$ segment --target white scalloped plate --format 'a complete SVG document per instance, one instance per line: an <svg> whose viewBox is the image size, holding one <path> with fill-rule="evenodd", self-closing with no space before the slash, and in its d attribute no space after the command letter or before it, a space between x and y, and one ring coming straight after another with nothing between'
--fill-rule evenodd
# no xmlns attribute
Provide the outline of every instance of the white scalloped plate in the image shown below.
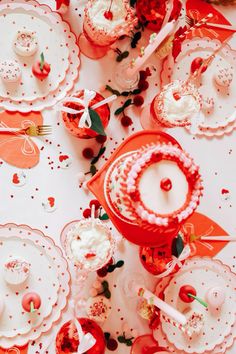
<svg viewBox="0 0 236 354"><path fill-rule="evenodd" d="M32 101L42 97L56 90L60 84L65 78L69 65L69 53L66 38L67 34L59 23L53 23L49 16L41 15L36 11L31 9L23 8L21 4L16 3L11 5L9 9L6 5L0 7L0 33L5 33L1 38L1 48L5 49L1 51L0 58L0 62L3 60L17 60L22 70L22 77L19 83L7 85L0 79L0 97L11 99L14 101L24 100L25 101ZM13 49L13 43L15 35L20 30L28 30L36 33L36 37L38 42L38 50L33 56L27 57L23 57L16 54ZM48 78L42 81L34 77L32 73L32 65L39 59L42 52L44 53L45 59L51 66L51 70Z"/></svg>
<svg viewBox="0 0 236 354"><path fill-rule="evenodd" d="M218 316L213 316L200 305L195 300L190 306L199 313L203 313L205 321L203 332L206 335L200 335L197 340L189 341L179 330L163 321L161 324L164 335L171 348L175 347L174 352L183 351L189 353L206 353L213 350L215 354L224 347L229 347L233 342L236 334L231 331L235 326L235 313L231 310L235 308L236 296L235 292L236 280L236 275L230 271L229 267L223 265L220 261L212 260L209 258L201 258L197 257L187 261L180 271L174 276L164 280L164 282L160 282L157 287L156 293L164 290L166 301L181 311L183 311L186 304L179 300L177 296L179 287L185 284L191 284L198 290L198 296L204 299L207 290L215 285L219 285L225 288L227 299L223 306L221 311ZM153 335L158 337L158 331Z"/></svg>
<svg viewBox="0 0 236 354"><path fill-rule="evenodd" d="M215 347L213 351L205 351L205 353L203 354L216 354L223 353L232 346L236 337L236 320L231 330L231 332L224 340L221 344ZM175 353L176 354L183 354L183 351L180 351L176 349L174 345L172 345L168 342L166 337L163 333L160 325L158 328L153 331L153 337L158 341L159 345L166 348L171 352ZM165 289L168 285L173 276L167 276L159 281L159 283L157 284L155 292L158 297Z"/></svg>
<svg viewBox="0 0 236 354"><path fill-rule="evenodd" d="M11 338L19 334L25 334L32 330L32 328L39 326L45 318L49 316L58 298L59 285L57 271L52 259L47 254L44 249L37 245L29 239L23 239L16 237L0 236L0 294L4 299L5 305L3 313L1 316L0 327L0 337L7 337ZM13 259L19 257L31 264L29 277L23 286L11 286L4 281L4 263L11 258ZM39 310L33 316L23 310L21 303L23 295L32 291L37 292L41 298L42 304Z"/></svg>
<svg viewBox="0 0 236 354"><path fill-rule="evenodd" d="M12 0L9 5L9 0L0 0L0 9L7 4L10 6L17 4L21 4L25 9L37 11L41 16L43 15L50 16L50 19L54 25L60 24L63 28L64 31L68 33L67 40L70 53L70 58L69 56L70 63L65 79L61 83L57 89L49 94L41 98L31 101L23 101L25 100L18 101L2 99L0 101L0 107L7 110L12 111L18 111L24 113L31 111L40 111L46 108L50 107L54 105L59 101L63 99L72 89L79 74L80 59L79 58L79 49L77 45L77 40L75 34L72 32L68 23L64 21L58 13L52 11L47 5L43 5L39 4L35 1L31 0Z"/></svg>
<svg viewBox="0 0 236 354"><path fill-rule="evenodd" d="M216 55L216 57L201 78L199 90L203 98L213 98L214 102L214 110L209 112L205 111L205 122L200 127L198 135L215 136L219 136L230 132L234 129L234 125L236 118L236 114L232 114L236 111L235 97L236 93L236 51L230 48L228 44ZM175 64L172 55L170 55L164 60L161 72L161 79L162 85L164 85L175 79L185 80L189 77L191 63L194 58L199 57L205 58L210 56L214 50L218 48L221 44L221 42L207 38L199 38L197 37L190 40L183 41L182 50L176 59L176 63ZM234 72L233 81L228 89L216 85L214 81L214 75L223 65L225 60L232 68ZM208 89L210 84L211 90Z"/></svg>
<svg viewBox="0 0 236 354"><path fill-rule="evenodd" d="M28 333L24 335L18 335L13 338L0 338L0 347L9 348L15 345L23 346L29 342L37 339L44 333L50 331L53 325L61 316L62 312L65 308L67 303L70 292L70 275L68 271L68 266L67 262L63 256L60 248L55 245L54 241L50 238L46 236L39 230L32 229L28 226L24 225L7 224L7 225L0 226L0 235L19 236L21 239L28 238L38 245L44 249L46 253L50 256L57 270L58 274L57 273L60 286L59 289L57 302L53 308L52 311L48 317L44 319L42 323L37 327L32 330Z"/></svg>

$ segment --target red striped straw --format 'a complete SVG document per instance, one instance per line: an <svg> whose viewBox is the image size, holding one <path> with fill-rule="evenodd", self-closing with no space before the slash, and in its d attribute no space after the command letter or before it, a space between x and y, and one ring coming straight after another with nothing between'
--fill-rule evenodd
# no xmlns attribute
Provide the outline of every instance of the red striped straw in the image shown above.
<svg viewBox="0 0 236 354"><path fill-rule="evenodd" d="M166 323L168 323L172 325L183 332L185 332L185 327L183 325L168 317L164 314L162 312L162 317Z"/></svg>
<svg viewBox="0 0 236 354"><path fill-rule="evenodd" d="M208 15L197 22L192 26L188 29L182 34L177 37L179 39L185 39L185 37L189 34L195 29L205 24L209 19L213 17L213 15L214 14L210 13Z"/></svg>

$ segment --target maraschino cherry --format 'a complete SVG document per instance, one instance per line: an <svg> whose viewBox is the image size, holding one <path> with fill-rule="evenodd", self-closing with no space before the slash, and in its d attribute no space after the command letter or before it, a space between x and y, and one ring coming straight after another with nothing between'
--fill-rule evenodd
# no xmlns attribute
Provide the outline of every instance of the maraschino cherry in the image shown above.
<svg viewBox="0 0 236 354"><path fill-rule="evenodd" d="M112 14L111 8L113 1L114 0L111 0L110 5L108 10L104 12L104 17L108 20L112 21L113 17L113 12Z"/></svg>
<svg viewBox="0 0 236 354"><path fill-rule="evenodd" d="M190 303L194 301L195 300L199 302L199 303L205 307L208 307L208 304L201 299L197 297L197 292L195 288L193 286L189 285L184 285L180 288L179 292L179 296L182 301L186 303Z"/></svg>
<svg viewBox="0 0 236 354"><path fill-rule="evenodd" d="M160 183L160 185L161 189L168 192L169 191L172 189L172 183L170 179L168 178L163 178Z"/></svg>

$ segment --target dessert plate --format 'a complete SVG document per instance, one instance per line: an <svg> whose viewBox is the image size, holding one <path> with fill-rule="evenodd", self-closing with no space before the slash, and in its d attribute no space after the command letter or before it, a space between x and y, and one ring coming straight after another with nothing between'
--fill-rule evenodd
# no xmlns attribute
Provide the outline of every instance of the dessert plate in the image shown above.
<svg viewBox="0 0 236 354"><path fill-rule="evenodd" d="M54 12L46 5L42 5L35 1L19 0L12 2L11 1L10 5L8 0L2 0L0 3L0 8L4 5L8 4L8 6L17 4L21 4L24 9L37 11L40 16L49 16L53 24L53 26L59 23L62 26L64 33L67 33L66 40L66 45L68 48L70 53L69 60L69 67L64 80L62 81L57 89L49 94L31 101L26 101L22 100L16 101L9 99L4 98L0 99L0 107L7 110L12 111L17 111L25 113L31 111L40 111L51 106L55 105L58 101L62 100L73 87L76 80L78 78L80 62L79 55L79 51L75 34L71 32L70 25L64 21L58 13Z"/></svg>
<svg viewBox="0 0 236 354"><path fill-rule="evenodd" d="M208 289L215 286L220 286L225 290L226 299L222 306L222 309L217 312L213 315L209 309L207 310L195 301L190 304L191 308L198 313L202 313L204 317L204 326L201 334L191 340L186 336L180 330L169 323L165 322L161 315L161 326L167 341L173 345L175 349L182 350L187 353L203 353L214 350L218 346L223 343L225 339L229 336L235 324L235 307L236 297L235 293L236 279L236 275L230 271L230 268L217 260L212 260L206 257L202 258L195 257L186 261L181 270L174 276L169 278L169 283L162 283L162 292L164 292L166 302L169 303L183 313L189 305L181 301L176 295L182 285L190 284L197 289L197 295L204 300ZM159 283L157 288L161 289Z"/></svg>
<svg viewBox="0 0 236 354"><path fill-rule="evenodd" d="M20 3L10 4L10 7L1 5L0 10L0 31L6 33L1 39L1 47L5 49L0 53L0 62L7 60L15 60L19 63L22 73L20 82L7 84L0 80L0 96L6 98L16 101L20 100L29 101L42 97L56 90L65 77L69 66L69 54L66 37L69 33L65 33L61 22L54 23L50 17L45 15L40 14L37 10L22 7ZM38 45L38 50L33 56L26 57L16 54L13 48L14 37L16 36L17 32L22 30L26 30L35 33L36 38ZM45 59L51 66L51 70L48 78L42 81L35 78L32 73L32 66L40 57L40 53L44 53Z"/></svg>
<svg viewBox="0 0 236 354"><path fill-rule="evenodd" d="M205 351L205 354L216 354L223 353L232 346L236 337L236 322L235 322L231 330L230 334L226 337L224 338L223 342L214 348L214 350L210 351ZM176 354L183 354L183 351L180 351L175 348L175 346L170 344L167 339L162 332L161 327L159 327L153 331L153 335L155 339L159 342L160 345L165 347L169 349L167 350ZM172 278L172 276L167 276L169 277L162 278L157 285L156 288L155 292L157 296L160 296L165 290L169 283Z"/></svg>
<svg viewBox="0 0 236 354"><path fill-rule="evenodd" d="M199 91L203 99L203 107L202 111L205 117L204 122L200 124L198 134L208 136L221 135L234 129L234 123L236 119L235 108L236 110L234 99L236 92L235 82L236 78L236 52L227 43L216 55L214 59L207 69L202 75L199 82ZM183 41L182 50L174 62L172 55L170 55L164 60L161 75L162 86L175 79L187 80L189 76L191 64L196 57L200 57L204 59L210 56L221 45L220 41L207 38L201 38L197 37L190 40ZM212 89L209 92L209 83Z"/></svg>
<svg viewBox="0 0 236 354"><path fill-rule="evenodd" d="M30 239L23 239L16 237L6 237L0 236L0 279L0 292L4 299L5 307L1 316L0 327L0 337L13 337L19 334L25 334L41 324L44 318L48 317L51 312L53 307L57 301L59 286L57 270L52 260L41 247L35 244ZM18 286L12 286L5 282L4 277L4 263L8 260L20 257L30 264L30 273L27 282ZM42 304L39 310L33 316L23 310L21 303L23 295L32 291L37 292L41 298Z"/></svg>
<svg viewBox="0 0 236 354"><path fill-rule="evenodd" d="M35 340L40 337L42 333L48 332L52 327L55 322L61 317L63 311L67 304L68 298L70 291L70 275L68 271L68 266L67 262L62 255L61 249L57 247L52 239L46 236L39 230L32 229L28 226L24 225L7 224L0 227L0 236L7 236L14 237L16 236L22 239L28 239L43 248L48 255L52 260L57 270L57 274L59 283L59 289L57 301L51 312L49 316L43 320L41 324L30 331L28 334L18 335L13 338L6 338L4 337L0 338L0 347L9 348L15 345L22 346L26 344L31 340Z"/></svg>

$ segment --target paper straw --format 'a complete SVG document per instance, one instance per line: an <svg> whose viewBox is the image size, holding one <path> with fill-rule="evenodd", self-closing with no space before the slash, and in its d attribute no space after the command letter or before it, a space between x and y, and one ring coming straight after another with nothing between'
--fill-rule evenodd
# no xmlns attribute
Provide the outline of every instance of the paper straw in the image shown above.
<svg viewBox="0 0 236 354"><path fill-rule="evenodd" d="M221 242L228 241L236 241L236 236L203 236L199 239L207 241L223 241Z"/></svg>
<svg viewBox="0 0 236 354"><path fill-rule="evenodd" d="M142 297L148 301L149 303L154 305L157 307L174 320L183 326L187 323L187 320L185 316L177 310L159 298L154 294L148 290L139 285L135 285L135 291L138 295L138 296Z"/></svg>
<svg viewBox="0 0 236 354"><path fill-rule="evenodd" d="M195 29L205 24L208 20L209 19L213 17L213 15L214 14L210 13L208 15L197 22L183 33L183 34L180 35L176 38L174 39L185 39L185 37L189 34Z"/></svg>
<svg viewBox="0 0 236 354"><path fill-rule="evenodd" d="M146 48L144 49L144 53L143 55L136 58L134 62L132 61L126 71L126 75L129 77L133 77L138 72L148 59L155 51L158 47L163 41L173 30L175 25L175 21L171 21L164 26L156 36L154 40L150 42Z"/></svg>

